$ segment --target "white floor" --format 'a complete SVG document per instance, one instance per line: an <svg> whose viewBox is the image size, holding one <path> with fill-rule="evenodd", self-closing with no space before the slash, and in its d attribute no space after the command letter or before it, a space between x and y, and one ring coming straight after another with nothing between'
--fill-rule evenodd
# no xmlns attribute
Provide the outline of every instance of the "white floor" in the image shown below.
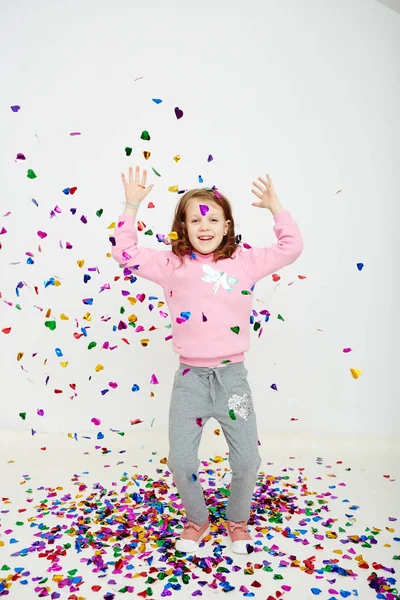
<svg viewBox="0 0 400 600"><path fill-rule="evenodd" d="M0 432L0 579L9 591L5 597L26 600L40 597L82 599L137 597L161 598L171 596L186 599L194 597L212 598L229 591L229 598L253 597L261 600L284 598L296 600L354 598L398 598L397 593L390 595L388 590L400 590L400 440L348 437L320 439L316 436L279 436L259 431L260 453L263 459L252 505L253 524L249 524L255 550L247 556L231 553L222 518L216 514L210 537L195 555L175 556L173 546L164 550L156 544L162 521L181 520L185 515L178 498L171 498L177 491L164 461L168 454L168 441L155 430L144 436L136 427L124 436L109 431L102 440L74 439L62 434L30 436L30 432ZM199 451L202 489L212 488L208 496L209 509L218 502L218 511L225 510L226 497L213 491L226 487L230 480L228 449L223 434L217 436L212 432L219 427L217 421L205 429ZM142 523L144 540L153 532L151 539L139 549L126 548L132 538L117 541L113 536L100 544L99 530L104 526L116 531L115 517L126 514L129 499L131 511L149 518ZM152 490L164 512L162 516L151 501L134 504L132 494L144 495ZM308 511L308 515L282 512L282 524L267 521L289 505ZM379 596L369 585L368 579L374 571L386 587ZM257 493L267 482L262 499L275 498L271 510L260 511L261 505ZM94 565L86 562L96 556L109 564L105 572L93 573ZM121 557L127 558L121 574L112 576L113 562ZM57 582L69 576L83 584L58 588ZM79 539L88 541L90 536L93 545L78 551L75 545ZM314 573L306 573L303 561L314 557ZM377 541L369 549L358 536L369 536ZM133 586L125 595L112 590L124 585ZM112 516L95 514L108 507ZM336 561L329 572L324 561ZM291 537L284 536L282 530L289 528ZM183 581L182 574L188 574L188 583ZM163 538L173 542L173 534ZM103 497L99 485L107 490ZM363 560L369 567L359 568ZM304 517L310 520L299 525ZM114 578L118 584L107 583ZM57 549L66 555L56 555Z"/></svg>

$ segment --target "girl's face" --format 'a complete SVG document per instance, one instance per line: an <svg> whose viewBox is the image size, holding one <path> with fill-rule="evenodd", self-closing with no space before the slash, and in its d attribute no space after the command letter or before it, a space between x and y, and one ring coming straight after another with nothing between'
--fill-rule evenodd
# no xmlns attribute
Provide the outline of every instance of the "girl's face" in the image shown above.
<svg viewBox="0 0 400 600"><path fill-rule="evenodd" d="M214 252L222 242L224 235L227 234L230 221L225 219L224 213L221 207L213 201L192 198L186 208L186 226L188 233L189 240L194 250L200 254L206 255ZM200 210L200 205L208 205L209 211L203 216ZM202 239L200 238L212 238L210 239Z"/></svg>

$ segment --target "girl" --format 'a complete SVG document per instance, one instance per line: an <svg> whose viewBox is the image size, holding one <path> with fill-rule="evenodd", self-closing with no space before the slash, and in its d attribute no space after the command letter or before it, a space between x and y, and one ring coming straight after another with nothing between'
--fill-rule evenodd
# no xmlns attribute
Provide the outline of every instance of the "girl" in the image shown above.
<svg viewBox="0 0 400 600"><path fill-rule="evenodd" d="M172 321L173 349L179 355L180 363L174 379L169 411L169 453L167 461L186 513L187 521L175 547L180 552L194 552L210 531L210 519L197 473L200 462L197 453L204 426L212 416L219 422L229 446L229 460L232 476L226 514L232 551L245 554L252 539L247 528L253 492L261 462L259 453L256 417L243 354L249 349L250 330L249 323L252 307L252 292L257 281L294 262L302 252L303 243L301 234L289 211L284 210L277 197L270 177L252 183L258 189L251 191L261 200L251 205L271 210L275 221L274 230L278 242L270 247L243 249L236 241L231 205L224 195L211 188L192 189L182 195L176 207L172 230L178 234L171 242L171 250L161 251L138 246L136 215L141 203L153 188L153 184L146 187L147 170L140 179L140 168L136 166L134 181L131 167L128 182L122 173L126 202L112 239L112 254L119 264L132 269L137 275L162 286Z"/></svg>

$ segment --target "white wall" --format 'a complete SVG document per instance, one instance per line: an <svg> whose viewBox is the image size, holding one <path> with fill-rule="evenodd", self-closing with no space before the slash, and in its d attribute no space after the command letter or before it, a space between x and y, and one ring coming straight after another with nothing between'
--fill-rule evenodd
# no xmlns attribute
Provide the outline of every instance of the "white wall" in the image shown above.
<svg viewBox="0 0 400 600"><path fill-rule="evenodd" d="M282 270L279 286L268 277L256 285L254 309L268 308L272 315L261 337L252 331L251 348L246 357L260 431L398 435L400 387L398 373L399 225L399 75L400 15L372 0L215 2L71 1L67 3L9 2L1 18L1 199L1 224L8 232L1 236L0 330L12 326L11 334L0 333L1 428L98 434L113 429L132 432L134 427L166 433L170 390L179 359L167 341L169 320L148 309L148 300L131 308L120 292L125 288L164 300L161 287L141 279L132 285L112 279L123 273L109 257L108 227L122 213L123 188L119 174L135 164L159 171L162 177L148 176L156 185L149 197L156 209L141 208L138 218L156 233L170 233L177 195L168 191L169 186L197 187L200 174L206 186L217 185L231 200L242 239L256 247L275 243L272 214L253 207L252 180L269 172L282 205L291 212L301 229L305 246L300 259ZM111 331L119 321L122 304L147 330L143 333ZM140 244L163 250L154 237L139 234ZM43 325L49 308L58 325L53 333ZM82 283L87 267L99 267L88 284ZM73 333L90 324L87 338L74 339ZM62 286L44 288L44 281L58 276ZM352 379L350 367L363 370L359 380ZM100 349L106 340L119 347L113 351ZM62 189L78 186L75 196L65 196ZM142 130L150 131L151 142L139 140ZM173 113L176 105L185 112L179 122ZM63 212L50 220L49 215L57 204ZM26 265L27 251L33 252L35 265ZM112 380L119 388L100 395ZM15 289L20 280L27 284L16 297ZM100 286L111 282L112 290L99 293ZM92 416L102 419L101 427L91 425ZM81 303L85 297L94 297L92 307ZM26 178L28 168L35 170L37 179ZM49 234L43 241L37 237L39 228ZM124 152L126 145L135 149L129 159ZM149 337L151 344L143 348L139 340ZM89 341L97 341L96 349L86 350ZM144 149L153 153L147 162L142 155ZM18 152L26 155L26 161L15 161ZM138 418L144 422L132 427L129 421ZM83 213L89 221L86 226L78 220ZM85 259L85 267L80 270L75 261ZM161 383L149 384L153 372ZM22 109L14 114L9 107L18 104ZM105 367L99 374L94 369L99 363ZM69 383L77 385L75 399ZM69 316L69 321L60 320L61 312ZM136 382L141 392L130 391ZM82 319L89 311L91 323Z"/></svg>

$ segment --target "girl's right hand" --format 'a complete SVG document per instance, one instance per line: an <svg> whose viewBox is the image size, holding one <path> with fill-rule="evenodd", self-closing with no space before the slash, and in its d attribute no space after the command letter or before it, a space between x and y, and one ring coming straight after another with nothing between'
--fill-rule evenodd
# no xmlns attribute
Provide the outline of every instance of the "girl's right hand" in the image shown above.
<svg viewBox="0 0 400 600"><path fill-rule="evenodd" d="M147 170L144 170L142 176L141 183L139 183L140 179L140 167L136 165L135 174L135 181L133 181L133 176L132 167L129 168L129 184L126 180L124 173L121 174L125 190L125 195L126 201L135 204L140 204L143 199L148 195L154 186L154 184L149 185L147 188L145 187L147 175Z"/></svg>

